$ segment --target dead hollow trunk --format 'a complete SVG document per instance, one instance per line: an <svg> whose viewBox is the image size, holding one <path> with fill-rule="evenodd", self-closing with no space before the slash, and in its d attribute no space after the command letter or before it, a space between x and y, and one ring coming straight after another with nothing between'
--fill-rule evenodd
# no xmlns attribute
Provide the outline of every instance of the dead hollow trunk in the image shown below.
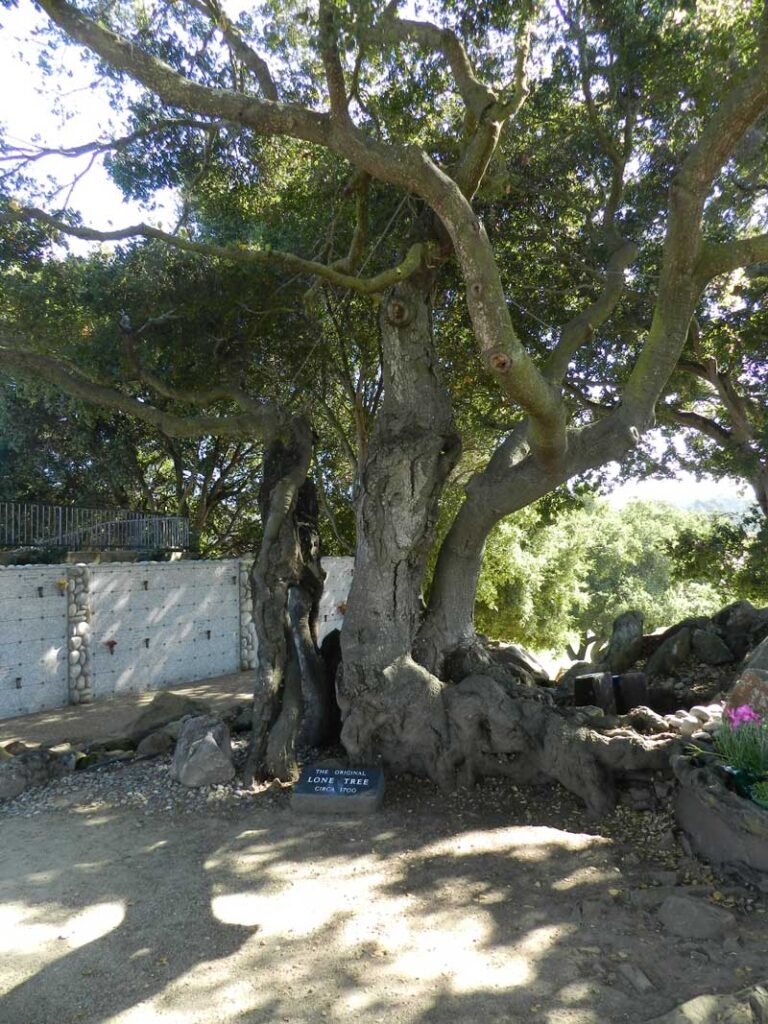
<svg viewBox="0 0 768 1024"><path fill-rule="evenodd" d="M313 482L307 477L312 451L311 430L303 419L294 420L291 440L272 442L264 456L264 477L259 496L264 532L261 548L251 574L254 605L254 620L258 645L252 733L244 774L248 785L256 776L292 780L297 772L295 756L296 748L320 745L333 739L330 732L335 715L335 696L317 645L317 614L325 576L320 565L317 497Z"/></svg>

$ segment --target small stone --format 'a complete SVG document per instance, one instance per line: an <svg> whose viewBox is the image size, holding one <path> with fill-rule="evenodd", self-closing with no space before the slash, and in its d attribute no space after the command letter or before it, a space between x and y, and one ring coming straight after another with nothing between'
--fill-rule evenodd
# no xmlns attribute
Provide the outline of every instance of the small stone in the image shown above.
<svg viewBox="0 0 768 1024"><path fill-rule="evenodd" d="M685 717L680 719L680 730L683 738L689 738L693 736L694 732L698 731L701 723L699 719L691 715L686 715Z"/></svg>
<svg viewBox="0 0 768 1024"><path fill-rule="evenodd" d="M694 743L711 745L711 734L703 728L692 734L691 739Z"/></svg>
<svg viewBox="0 0 768 1024"><path fill-rule="evenodd" d="M702 722L707 722L710 717L709 709L700 705L698 705L691 708L689 713L697 718Z"/></svg>

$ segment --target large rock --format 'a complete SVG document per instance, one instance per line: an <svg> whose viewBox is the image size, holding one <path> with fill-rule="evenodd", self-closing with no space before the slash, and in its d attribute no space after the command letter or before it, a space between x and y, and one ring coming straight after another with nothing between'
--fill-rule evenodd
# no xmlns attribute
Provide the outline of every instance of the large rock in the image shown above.
<svg viewBox="0 0 768 1024"><path fill-rule="evenodd" d="M691 650L695 659L707 665L719 665L731 663L735 660L732 650L715 632L705 629L695 629L692 634L691 641Z"/></svg>
<svg viewBox="0 0 768 1024"><path fill-rule="evenodd" d="M687 940L721 939L736 928L736 917L724 908L714 906L701 899L683 895L671 895L661 905L658 912L658 918L668 932Z"/></svg>
<svg viewBox="0 0 768 1024"><path fill-rule="evenodd" d="M698 763L683 754L671 757L671 765L679 784L675 800L675 811L678 823L687 836L694 851L718 867L738 876L768 893L768 811L727 788L720 774L710 766Z"/></svg>
<svg viewBox="0 0 768 1024"><path fill-rule="evenodd" d="M764 985L754 985L733 994L711 994L701 995L680 1004L669 1012L649 1020L646 1024L766 1024L768 1020L768 993Z"/></svg>
<svg viewBox="0 0 768 1024"><path fill-rule="evenodd" d="M751 670L768 671L768 637L760 642L750 655L745 665L745 670Z"/></svg>
<svg viewBox="0 0 768 1024"><path fill-rule="evenodd" d="M185 716L193 716L197 717L209 714L211 709L202 701L170 692L161 692L156 694L152 701L128 728L128 735L136 742L141 741L144 737Z"/></svg>
<svg viewBox="0 0 768 1024"><path fill-rule="evenodd" d="M196 787L226 782L234 777L235 771L232 759L229 730L225 723L211 716L201 716L188 719L184 724L179 735L171 771L172 777L184 785L191 787Z"/></svg>
<svg viewBox="0 0 768 1024"><path fill-rule="evenodd" d="M494 644L492 648L492 656L497 663L503 666L508 666L515 672L521 670L538 683L548 683L550 679L548 672L531 652L519 645L507 642Z"/></svg>
<svg viewBox="0 0 768 1024"><path fill-rule="evenodd" d="M768 609L757 609L747 600L735 602L714 615L712 620L737 659L743 658L747 653L755 648L768 634Z"/></svg>
<svg viewBox="0 0 768 1024"><path fill-rule="evenodd" d="M150 758L162 755L170 751L174 744L174 740L171 734L167 730L162 729L148 735L139 743L136 752L137 757L145 757Z"/></svg>
<svg viewBox="0 0 768 1024"><path fill-rule="evenodd" d="M656 676L674 674L683 664L689 656L691 649L691 639L692 633L690 628L684 627L664 641L648 661L645 669L646 675L650 678Z"/></svg>
<svg viewBox="0 0 768 1024"><path fill-rule="evenodd" d="M0 763L0 801L13 799L28 789L41 786L74 770L76 759L75 753L55 754L45 750L30 750L21 753L9 760Z"/></svg>
<svg viewBox="0 0 768 1024"><path fill-rule="evenodd" d="M606 655L602 659L611 673L619 674L624 672L637 662L641 654L643 643L643 614L638 611L627 611L616 618L613 623L612 634Z"/></svg>
<svg viewBox="0 0 768 1024"><path fill-rule="evenodd" d="M726 707L735 708L746 705L763 716L768 717L768 670L755 668L748 668L742 674L728 696L726 703Z"/></svg>

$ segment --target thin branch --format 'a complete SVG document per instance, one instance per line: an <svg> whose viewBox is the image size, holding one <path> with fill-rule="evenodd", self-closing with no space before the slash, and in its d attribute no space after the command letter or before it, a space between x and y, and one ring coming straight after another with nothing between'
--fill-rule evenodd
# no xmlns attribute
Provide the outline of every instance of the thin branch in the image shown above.
<svg viewBox="0 0 768 1024"><path fill-rule="evenodd" d="M448 64L459 92L466 106L478 119L487 106L496 102L496 94L477 78L464 46L454 32L425 21L397 18L395 3L389 3L375 31L378 36L399 42L414 42L421 48L433 53L442 53Z"/></svg>
<svg viewBox="0 0 768 1024"><path fill-rule="evenodd" d="M545 363L544 372L547 378L554 382L562 381L567 371L570 362L578 349L592 338L596 329L602 325L615 309L621 299L624 289L624 275L627 268L637 256L637 246L631 242L626 242L611 255L608 262L602 291L593 302L568 322L562 330L560 339Z"/></svg>
<svg viewBox="0 0 768 1024"><path fill-rule="evenodd" d="M230 247L198 242L175 235L144 223L106 231L68 223L39 209L30 207L18 208L11 206L0 217L0 223L24 222L44 224L60 232L88 241L121 241L139 237L158 240L181 250L238 263L263 265L273 263L281 265L292 271L320 277L337 286L365 294L374 294L382 292L392 285L407 278L420 269L424 260L429 258L431 247L429 243L414 243L399 266L390 268L371 278L361 278L336 270L333 265L328 265L276 250L246 247Z"/></svg>
<svg viewBox="0 0 768 1024"><path fill-rule="evenodd" d="M245 125L264 135L286 136L324 145L329 145L330 123L328 115L316 112L295 104L244 96L231 90L206 86L189 79L161 60L143 51L131 41L122 37L81 12L65 0L40 0L40 6L61 29L97 54L116 70L126 72L163 98L165 102L178 107Z"/></svg>
<svg viewBox="0 0 768 1024"><path fill-rule="evenodd" d="M17 160L16 172L31 164L48 157L58 157L74 159L93 154L99 155L111 151L120 151L126 149L135 142L161 132L177 128L186 128L208 130L221 127L225 122L220 120L214 121L203 121L187 118L170 118L112 140L97 140L76 146L66 147L39 147L28 143L7 148L4 154L0 156L0 163L10 163Z"/></svg>
<svg viewBox="0 0 768 1024"><path fill-rule="evenodd" d="M660 414L669 416L672 420L685 427L692 429L709 437L721 445L730 446L734 440L732 433L710 418L689 410L684 410L666 403L661 403L659 410Z"/></svg>
<svg viewBox="0 0 768 1024"><path fill-rule="evenodd" d="M239 30L228 18L215 0L185 0L185 2L210 18L221 34L230 50L253 74L265 99L276 102L279 98L275 83L267 63L244 38Z"/></svg>

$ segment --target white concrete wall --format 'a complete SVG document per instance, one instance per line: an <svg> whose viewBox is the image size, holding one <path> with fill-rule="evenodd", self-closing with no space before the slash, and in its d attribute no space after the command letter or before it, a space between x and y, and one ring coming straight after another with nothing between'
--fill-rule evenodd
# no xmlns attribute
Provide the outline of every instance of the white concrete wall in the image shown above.
<svg viewBox="0 0 768 1024"><path fill-rule="evenodd" d="M56 583L66 578L66 566L24 566L0 568L0 718L12 717L60 707L68 703L67 648L67 595Z"/></svg>
<svg viewBox="0 0 768 1024"><path fill-rule="evenodd" d="M61 707L78 698L73 674L84 670L68 667L68 657L76 666L78 654L68 652L68 642L82 646L69 635L86 635L92 696L99 700L117 693L141 692L236 672L244 665L241 612L249 613L242 586L241 562L234 560L89 565L85 583L75 582L72 574L84 572L67 565L0 568L0 719ZM329 558L322 560L327 576L320 608L320 637L342 625L344 606L354 570L352 558ZM72 590L85 585L80 608ZM69 578L69 594L58 585Z"/></svg>
<svg viewBox="0 0 768 1024"><path fill-rule="evenodd" d="M90 570L91 626L91 644L95 698L99 699L117 693L141 692L188 681L195 681L238 671L240 667L239 564L237 560L217 561L121 564L92 566ZM110 641L115 641L110 654Z"/></svg>

